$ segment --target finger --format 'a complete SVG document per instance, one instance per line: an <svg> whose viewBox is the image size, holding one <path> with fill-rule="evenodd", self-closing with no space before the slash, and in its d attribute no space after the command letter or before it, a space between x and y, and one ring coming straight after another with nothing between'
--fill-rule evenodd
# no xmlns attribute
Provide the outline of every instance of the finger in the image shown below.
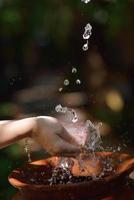
<svg viewBox="0 0 134 200"><path fill-rule="evenodd" d="M59 136L67 142L74 145L80 145L78 143L72 135L71 137L71 134L64 128L63 127L63 131L59 132L58 135Z"/></svg>

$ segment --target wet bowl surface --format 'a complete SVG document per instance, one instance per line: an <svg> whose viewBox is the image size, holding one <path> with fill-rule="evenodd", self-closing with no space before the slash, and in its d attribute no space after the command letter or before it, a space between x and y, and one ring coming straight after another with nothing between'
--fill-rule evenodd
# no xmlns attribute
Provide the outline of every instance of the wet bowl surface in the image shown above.
<svg viewBox="0 0 134 200"><path fill-rule="evenodd" d="M9 181L12 185L20 190L21 194L21 199L28 200L33 200L37 199L42 200L75 200L86 200L93 199L93 200L102 198L106 196L107 194L111 194L115 191L119 191L125 187L127 178L130 172L134 171L134 158L127 154L122 153L102 152L97 152L93 157L93 154L83 157L83 165L85 170L81 170L80 164L77 159L71 158L73 165L71 169L72 179L69 183L60 184L60 182L56 184L50 185L50 180L52 176L52 172L55 167L59 163L60 157L51 157L47 159L35 161L13 171L9 176Z"/></svg>

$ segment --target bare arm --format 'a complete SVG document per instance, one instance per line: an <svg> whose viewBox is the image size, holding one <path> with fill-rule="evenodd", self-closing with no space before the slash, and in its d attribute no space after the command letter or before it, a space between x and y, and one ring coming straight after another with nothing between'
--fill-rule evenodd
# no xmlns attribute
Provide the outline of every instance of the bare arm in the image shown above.
<svg viewBox="0 0 134 200"><path fill-rule="evenodd" d="M77 143L76 142L68 132L62 126L56 118L41 116L43 117L38 117L28 118L20 120L8 121L1 121L0 124L0 148L2 148L11 144L18 141L19 140L28 137L30 137L34 139L46 150L51 154L61 154L78 153L80 150Z"/></svg>
<svg viewBox="0 0 134 200"><path fill-rule="evenodd" d="M2 148L13 143L18 141L19 140L27 137L31 137L31 135L35 126L35 118L25 118L27 119L18 120L1 121L0 124L0 148Z"/></svg>

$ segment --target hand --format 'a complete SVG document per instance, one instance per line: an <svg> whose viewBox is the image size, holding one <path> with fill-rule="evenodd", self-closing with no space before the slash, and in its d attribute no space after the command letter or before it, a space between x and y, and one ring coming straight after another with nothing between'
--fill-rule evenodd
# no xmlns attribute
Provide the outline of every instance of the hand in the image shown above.
<svg viewBox="0 0 134 200"><path fill-rule="evenodd" d="M69 156L80 153L80 149L77 142L75 140L67 131L59 122L56 118L48 117L37 117L35 118L36 122L36 125L34 130L32 136L41 146L51 154L54 155L71 155Z"/></svg>

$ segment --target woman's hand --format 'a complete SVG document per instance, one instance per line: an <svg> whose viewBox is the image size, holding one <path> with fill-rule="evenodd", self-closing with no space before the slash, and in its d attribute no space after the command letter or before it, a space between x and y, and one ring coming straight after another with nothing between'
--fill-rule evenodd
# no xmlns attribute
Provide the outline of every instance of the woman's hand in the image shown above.
<svg viewBox="0 0 134 200"><path fill-rule="evenodd" d="M65 129L59 122L56 118L41 116L43 117L35 117L18 120L0 121L0 148L2 148L11 144L18 141L18 140L30 137L37 141L47 152L53 155L66 155L70 156L79 153L80 150L78 145L75 141Z"/></svg>
<svg viewBox="0 0 134 200"><path fill-rule="evenodd" d="M76 141L59 122L56 118L50 117L39 117L35 118L36 121L32 136L41 146L51 154L54 155L66 155L70 156L76 154L80 152L80 149Z"/></svg>

